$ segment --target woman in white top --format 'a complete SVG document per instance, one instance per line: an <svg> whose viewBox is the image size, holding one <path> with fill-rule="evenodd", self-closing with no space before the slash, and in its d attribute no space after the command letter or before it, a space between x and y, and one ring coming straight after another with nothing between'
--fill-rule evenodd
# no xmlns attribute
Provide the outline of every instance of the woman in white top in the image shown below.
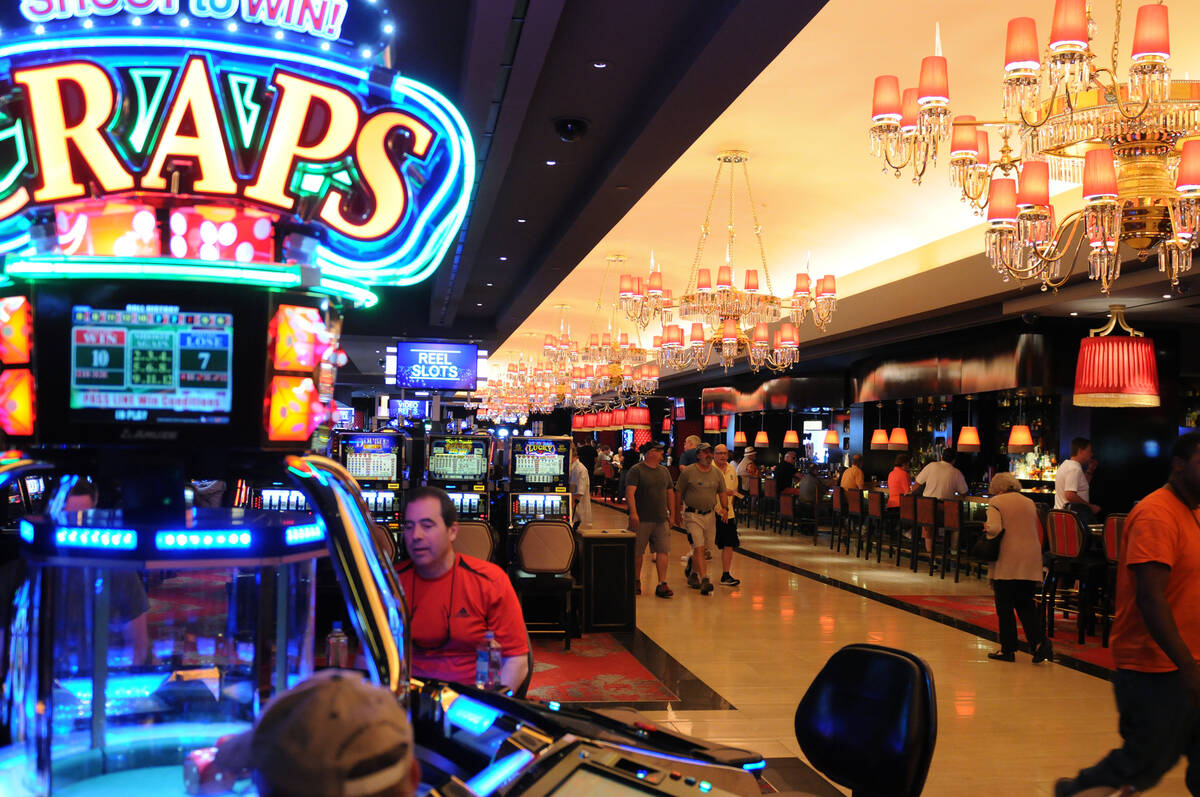
<svg viewBox="0 0 1200 797"><path fill-rule="evenodd" d="M998 559L990 568L990 578L994 592L1001 648L987 655L992 660L1014 661L1018 643L1015 614L1019 617L1027 641L1033 652L1033 663L1039 663L1052 657L1052 644L1045 634L1042 619L1035 602L1035 595L1042 578L1042 548L1038 532L1038 515L1035 503L1021 492L1020 484L1010 472L1002 472L992 478L989 488L991 495L984 529L990 539L1003 532Z"/></svg>

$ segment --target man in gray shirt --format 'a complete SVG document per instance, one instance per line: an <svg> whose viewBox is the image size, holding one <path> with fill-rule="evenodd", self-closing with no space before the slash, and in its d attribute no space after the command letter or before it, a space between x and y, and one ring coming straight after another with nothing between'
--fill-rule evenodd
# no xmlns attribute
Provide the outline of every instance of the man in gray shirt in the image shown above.
<svg viewBox="0 0 1200 797"><path fill-rule="evenodd" d="M626 500L629 510L630 529L636 533L635 564L637 579L635 583L637 594L641 594L641 577L644 553L648 544L652 543L658 578L655 596L668 599L674 595L666 580L670 541L670 518L675 502L670 473L663 464L664 444L652 440L640 448L644 460L629 470L626 479Z"/></svg>
<svg viewBox="0 0 1200 797"><path fill-rule="evenodd" d="M713 590L713 586L706 573L706 546L710 548L716 545L716 509L720 506L723 510L728 499L725 493L724 475L713 466L713 452L711 444L703 441L697 448L697 462L683 469L675 485L676 503L675 515L677 522L682 514L683 526L690 535L694 549L692 559L692 572L689 578L689 587L699 589L702 595L709 595Z"/></svg>

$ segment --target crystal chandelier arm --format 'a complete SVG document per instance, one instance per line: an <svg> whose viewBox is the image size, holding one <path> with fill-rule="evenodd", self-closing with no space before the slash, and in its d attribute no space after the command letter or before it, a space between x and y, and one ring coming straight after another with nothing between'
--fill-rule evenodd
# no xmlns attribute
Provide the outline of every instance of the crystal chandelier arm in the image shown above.
<svg viewBox="0 0 1200 797"><path fill-rule="evenodd" d="M760 258L768 296L773 296L774 292L765 253L765 247L762 236L761 226L757 217L757 213L748 174L748 160L744 160L742 164L748 198L750 206L752 220L760 254Z"/></svg>
<svg viewBox="0 0 1200 797"><path fill-rule="evenodd" d="M1119 95L1117 79L1114 73L1106 68L1101 67L1094 70L1093 80L1106 94L1115 98L1114 104L1121 116L1130 121L1138 119L1147 111L1150 101L1150 95L1147 94L1138 111L1132 114L1127 113ZM1108 86L1100 79L1100 74L1108 74L1110 81Z"/></svg>
<svg viewBox="0 0 1200 797"><path fill-rule="evenodd" d="M1046 102L1042 104L1047 110L1045 117L1040 122L1035 120L1031 121L1026 115L1024 107L1018 104L1018 113L1023 124L1032 130L1036 130L1044 126L1054 115L1050 110L1060 90L1064 86L1064 81L1055 82L1050 98ZM1064 99L1068 108L1068 113L1073 113L1074 109L1074 104L1069 90L1064 90Z"/></svg>
<svg viewBox="0 0 1200 797"><path fill-rule="evenodd" d="M1083 210L1081 209L1073 212L1063 219L1050 242L1045 248L1046 254L1036 249L1032 250L1045 266L1062 260L1071 246L1071 242L1083 218ZM1080 234L1075 248L1077 252L1084 235ZM1057 255L1053 254L1056 250L1061 250Z"/></svg>
<svg viewBox="0 0 1200 797"><path fill-rule="evenodd" d="M886 165L897 172L901 171L914 161L916 149L916 136L913 135L909 144L908 153L900 164L896 164L891 161L886 145L883 149L883 158Z"/></svg>

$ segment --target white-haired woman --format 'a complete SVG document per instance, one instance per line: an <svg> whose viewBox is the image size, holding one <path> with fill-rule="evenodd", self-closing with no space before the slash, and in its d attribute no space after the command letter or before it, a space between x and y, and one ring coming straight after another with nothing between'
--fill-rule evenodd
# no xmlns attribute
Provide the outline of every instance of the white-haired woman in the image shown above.
<svg viewBox="0 0 1200 797"><path fill-rule="evenodd" d="M1005 533L1000 543L999 558L991 568L990 578L994 592L1001 648L987 655L992 660L1014 661L1018 643L1015 614L1019 618L1036 663L1053 658L1052 644L1045 634L1043 621L1035 603L1035 595L1042 578L1042 553L1038 530L1037 508L1033 501L1020 492L1022 486L1010 472L1001 472L992 478L989 488L991 495L984 529L989 538Z"/></svg>

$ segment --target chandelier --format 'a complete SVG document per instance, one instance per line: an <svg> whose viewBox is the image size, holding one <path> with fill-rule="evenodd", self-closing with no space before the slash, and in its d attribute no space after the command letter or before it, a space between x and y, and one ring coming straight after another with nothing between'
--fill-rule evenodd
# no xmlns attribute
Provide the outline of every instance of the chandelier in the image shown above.
<svg viewBox="0 0 1200 797"><path fill-rule="evenodd" d="M727 371L742 354L746 356L752 371L756 372L764 367L774 371L784 371L799 361L798 331L791 321L783 321L772 336L765 321L757 323L749 336L742 330L734 319L726 319L717 333L707 336L703 324L695 321L691 326L691 335L685 346L681 326L671 324L665 329L659 356L662 366L680 370L692 367L699 371L705 370L714 352L718 355L722 368Z"/></svg>
<svg viewBox="0 0 1200 797"><path fill-rule="evenodd" d="M661 270L655 263L653 252L650 254L650 272L645 279L624 272L619 276L618 287L618 306L624 316L643 330L654 320L665 323L671 320L672 292L668 289L664 289ZM611 255L606 258L610 265L620 266L626 259L624 255Z"/></svg>
<svg viewBox="0 0 1200 797"><path fill-rule="evenodd" d="M1200 134L1200 81L1171 79L1167 6L1160 4L1139 7L1127 80L1117 79L1121 0L1117 0L1111 67L1098 66L1092 46L1094 23L1087 0L1057 0L1045 59L1040 52L1033 18L1011 19L1007 29L1003 86L1003 119L985 122L970 116L951 117L946 60L935 43L935 54L922 60L918 87L901 90L896 76L884 75L875 80L870 138L871 149L897 177L910 166L914 182L920 183L928 166L936 164L940 147L948 141L950 181L978 213L986 213L985 251L993 266L1004 279L1041 280L1042 290L1061 287L1071 275L1079 251L1086 245L1089 277L1107 294L1120 274L1122 243L1143 260L1156 253L1159 267L1174 285L1190 269L1200 218L1200 140L1184 140ZM1058 219L1048 197L1050 179L1082 183L1083 208ZM985 127L997 128L1003 140L998 160L991 161ZM1019 142L1020 155L1014 153L1012 140Z"/></svg>

